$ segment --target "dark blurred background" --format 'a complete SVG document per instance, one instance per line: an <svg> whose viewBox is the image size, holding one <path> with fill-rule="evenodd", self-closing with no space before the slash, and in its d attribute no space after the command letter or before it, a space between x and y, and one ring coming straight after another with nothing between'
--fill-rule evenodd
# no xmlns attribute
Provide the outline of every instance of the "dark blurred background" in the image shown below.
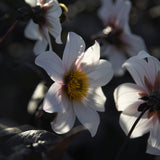
<svg viewBox="0 0 160 160"><path fill-rule="evenodd" d="M52 82L43 71L34 64L35 57L32 50L35 42L27 39L24 36L24 29L27 23L28 22L19 22L12 33L8 35L4 42L0 46L0 128L11 127L15 126L28 125L37 129L44 129L53 132L50 128L49 122L52 116L53 115L47 115L41 110L38 111L38 116L33 113L32 114L28 113L27 108L29 102L36 87L39 83L43 79L48 88ZM87 130L81 132L73 138L71 144L65 152L63 159L66 160L110 160L114 158L126 136L124 134L119 125L119 114L116 109L113 98L113 90L120 84L126 82L133 82L133 81L129 74L125 72L125 75L121 77L114 77L110 83L103 87L104 92L107 97L106 110L104 113L100 113L101 121L97 134L93 139ZM132 32L144 38L149 53L160 59L160 0L131 0L132 4L132 8L130 14L130 21L129 21ZM69 8L68 19L63 24L62 40L65 44L66 36L69 31L76 32L84 38L87 47L94 43L91 39L91 36L102 29L102 23L97 15L97 11L101 5L99 0L62 0L58 1L63 3ZM17 9L23 7L25 4L23 0L0 0L0 38L4 35L12 24L15 22L17 15ZM142 137L130 140L128 145L122 156L122 160L152 160L159 158L145 153L147 141L149 134L142 136ZM53 50L61 56L65 45L56 45L53 40Z"/></svg>

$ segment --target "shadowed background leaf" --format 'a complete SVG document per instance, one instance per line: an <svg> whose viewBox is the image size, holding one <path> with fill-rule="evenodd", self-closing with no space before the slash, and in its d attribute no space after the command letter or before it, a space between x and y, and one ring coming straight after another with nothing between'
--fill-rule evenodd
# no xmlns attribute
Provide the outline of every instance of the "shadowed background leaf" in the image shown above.
<svg viewBox="0 0 160 160"><path fill-rule="evenodd" d="M72 142L73 138L80 132L84 130L85 129L81 126L78 127L73 129L70 133L60 137L50 132L43 130L32 130L28 129L32 127L29 126L22 126L18 127L15 127L2 129L0 132L0 149L3 153L0 152L1 157L5 157L9 160L11 159L14 160L22 160L29 159L40 160L38 159L47 160L53 159L56 160L61 160L64 154ZM23 130L28 130L26 131Z"/></svg>

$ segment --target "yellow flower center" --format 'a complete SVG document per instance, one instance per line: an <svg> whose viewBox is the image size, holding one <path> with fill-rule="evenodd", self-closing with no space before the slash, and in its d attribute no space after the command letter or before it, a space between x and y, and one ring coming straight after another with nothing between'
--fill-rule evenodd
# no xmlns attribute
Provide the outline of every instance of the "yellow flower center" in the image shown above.
<svg viewBox="0 0 160 160"><path fill-rule="evenodd" d="M80 101L83 97L86 97L88 90L89 85L88 78L84 72L77 69L71 69L71 71L70 69L66 75L64 75L63 81L64 79L64 84L62 88L62 90L66 96L67 96L69 100L74 101L72 100L76 101Z"/></svg>

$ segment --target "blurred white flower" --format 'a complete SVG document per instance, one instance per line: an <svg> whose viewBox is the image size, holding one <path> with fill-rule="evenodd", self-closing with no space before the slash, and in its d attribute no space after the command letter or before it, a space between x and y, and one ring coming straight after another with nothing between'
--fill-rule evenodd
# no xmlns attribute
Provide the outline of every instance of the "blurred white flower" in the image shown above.
<svg viewBox="0 0 160 160"><path fill-rule="evenodd" d="M37 40L33 50L36 55L40 54L43 51L45 51L49 43L50 50L51 49L52 49L50 40L49 33L55 38L56 43L60 44L62 43L61 38L61 32L62 28L60 23L59 18L62 12L62 11L57 0L25 0L25 2L29 4L32 8L32 18L29 22L25 30L25 36L30 39L35 40Z"/></svg>
<svg viewBox="0 0 160 160"><path fill-rule="evenodd" d="M99 111L103 112L105 110L104 106L106 99L101 87L107 84L111 80L113 73L111 65L108 61L104 60L100 60L100 48L97 42L91 47L84 52L85 48L85 43L82 38L78 35L72 32L71 31L68 35L66 44L62 60L52 51L48 51L41 54L37 57L35 63L43 68L48 74L54 82L52 86L50 87L46 96L44 100L43 107L44 111L51 113L56 112L58 113L57 117L51 124L53 130L57 133L62 134L70 131L74 124L76 116L77 116L79 120L90 132L93 137L96 134L100 121L98 113L95 111Z"/></svg>
<svg viewBox="0 0 160 160"><path fill-rule="evenodd" d="M145 50L145 46L144 42L142 38L136 35L131 33L129 27L128 22L130 9L132 4L128 1L122 0L117 0L114 2L111 0L100 0L102 1L102 5L98 13L99 18L103 21L104 27L104 28L101 33L98 34L94 36L95 38L96 39L100 39L99 38L103 40L102 53L101 51L102 55L103 56L109 59L113 65L113 68L115 72L115 75L123 75L125 70L121 68L121 66L128 57L136 55L140 50Z"/></svg>
<svg viewBox="0 0 160 160"><path fill-rule="evenodd" d="M122 84L114 90L114 97L117 109L122 112L120 116L120 125L127 135L132 126L135 121L145 107L149 108L142 117L136 126L131 136L133 138L141 136L150 131L150 135L148 140L147 153L156 155L160 155L160 137L159 139L160 131L160 62L155 57L151 56L144 51L141 51L138 55L130 58L126 61L123 65L130 73L136 83L137 84L129 83Z"/></svg>

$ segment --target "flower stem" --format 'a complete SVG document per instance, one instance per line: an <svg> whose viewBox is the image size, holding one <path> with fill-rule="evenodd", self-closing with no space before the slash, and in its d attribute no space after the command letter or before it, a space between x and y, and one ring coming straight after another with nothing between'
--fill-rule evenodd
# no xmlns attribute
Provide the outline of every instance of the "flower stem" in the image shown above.
<svg viewBox="0 0 160 160"><path fill-rule="evenodd" d="M115 159L116 160L120 160L121 153L124 151L127 146L128 142L129 139L133 131L141 118L144 114L149 108L149 106L146 106L142 111L141 113L134 123L129 132L126 138L119 151Z"/></svg>
<svg viewBox="0 0 160 160"><path fill-rule="evenodd" d="M15 27L18 22L18 20L16 20L9 29L6 33L1 39L0 37L0 46L6 38L8 34L12 32L13 31Z"/></svg>

